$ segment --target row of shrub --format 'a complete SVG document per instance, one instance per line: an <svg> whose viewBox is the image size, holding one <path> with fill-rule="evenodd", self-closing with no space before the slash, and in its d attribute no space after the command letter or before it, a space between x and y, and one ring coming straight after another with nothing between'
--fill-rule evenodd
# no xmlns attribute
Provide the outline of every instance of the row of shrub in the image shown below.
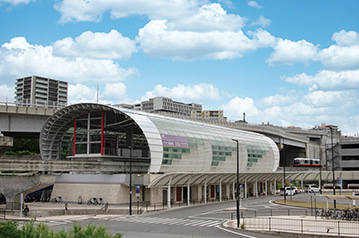
<svg viewBox="0 0 359 238"><path fill-rule="evenodd" d="M8 221L4 222L0 222L0 238L120 238L123 236L119 233L115 234L114 236L108 232L106 227L102 226L96 227L96 225L90 224L85 228L82 228L81 225L74 224L72 229L66 232L64 230L56 232L50 229L47 225L43 223L39 223L35 225L34 221L27 222L23 225L21 229L18 228L18 223L15 221Z"/></svg>
<svg viewBox="0 0 359 238"><path fill-rule="evenodd" d="M37 155L37 153L29 151L30 150L24 150L22 151L7 151L3 154L6 155L15 155L19 156L26 155Z"/></svg>

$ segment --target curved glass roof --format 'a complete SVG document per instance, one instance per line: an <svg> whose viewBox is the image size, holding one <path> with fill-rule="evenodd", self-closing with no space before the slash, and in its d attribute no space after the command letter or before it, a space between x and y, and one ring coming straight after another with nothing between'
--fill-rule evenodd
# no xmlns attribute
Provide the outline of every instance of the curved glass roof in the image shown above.
<svg viewBox="0 0 359 238"><path fill-rule="evenodd" d="M106 159L122 161L124 168L128 165L128 154L129 142L128 138L132 138L132 156L138 159L134 161L139 172L158 173L185 172L232 172L236 170L237 156L237 144L234 140L238 140L239 150L240 172L268 172L275 171L279 164L279 152L275 143L269 138L263 135L251 132L192 121L152 114L104 105L87 103L82 103L69 106L60 110L48 119L44 125L40 137L40 148L43 160L60 159L65 152L68 159ZM101 154L98 147L101 146ZM125 168L122 172L126 172Z"/></svg>

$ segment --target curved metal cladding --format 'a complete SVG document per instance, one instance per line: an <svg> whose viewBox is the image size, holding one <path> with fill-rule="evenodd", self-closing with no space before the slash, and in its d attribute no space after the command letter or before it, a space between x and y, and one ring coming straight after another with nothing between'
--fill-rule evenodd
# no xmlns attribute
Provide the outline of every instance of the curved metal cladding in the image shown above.
<svg viewBox="0 0 359 238"><path fill-rule="evenodd" d="M276 171L279 164L279 152L277 147L273 140L261 134L219 126L157 115L155 114L146 114L149 120L153 122L161 136L163 148L162 166L159 172L167 173L170 172L235 172L237 163L237 144L233 139L238 140L239 144L239 149L240 171L245 172L269 172Z"/></svg>
<svg viewBox="0 0 359 238"><path fill-rule="evenodd" d="M124 112L134 120L141 129L146 138L149 147L151 160L150 167L148 172L153 173L158 173L160 170L162 162L163 151L163 147L161 137L159 132L157 128L154 123L150 120L148 115L135 111L124 109L119 109Z"/></svg>
<svg viewBox="0 0 359 238"><path fill-rule="evenodd" d="M111 128L106 134L115 138L115 148L106 148L116 152L120 148L127 148L118 141L124 138L119 135L129 128L136 128L136 139L144 145L141 150L148 150L146 157L150 159L148 173L191 172L235 172L237 161L237 144L233 139L238 140L239 146L240 172L267 172L276 171L279 164L279 152L275 143L269 138L263 135L251 132L175 118L98 104L83 103L69 106L58 111L45 122L40 135L40 149L43 160L61 159L61 150L66 142L66 136L71 135L76 128L74 124L74 119L79 118L85 121L94 114L94 122L99 112L106 112L107 128ZM82 155L87 158L103 155L94 153L87 157ZM87 142L87 149L91 143ZM88 124L93 123L88 119Z"/></svg>

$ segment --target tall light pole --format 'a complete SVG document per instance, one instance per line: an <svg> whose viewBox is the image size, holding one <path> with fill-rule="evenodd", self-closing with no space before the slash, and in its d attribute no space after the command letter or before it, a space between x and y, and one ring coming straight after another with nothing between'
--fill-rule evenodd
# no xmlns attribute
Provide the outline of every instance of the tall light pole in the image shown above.
<svg viewBox="0 0 359 238"><path fill-rule="evenodd" d="M235 139L231 139L236 142L237 148L237 177L236 194L237 192L236 197L236 203L237 219L237 228L239 228L240 221L239 206L239 141Z"/></svg>
<svg viewBox="0 0 359 238"><path fill-rule="evenodd" d="M333 129L334 128L330 127L331 135L331 143L332 151L331 149L332 159L332 174L333 178L332 176L333 182L333 195L337 194L335 192L335 175L334 160L334 153L333 138ZM336 201L334 198L334 209L336 209Z"/></svg>
<svg viewBox="0 0 359 238"><path fill-rule="evenodd" d="M129 196L129 215L132 215L132 142L130 146L129 145L130 153L130 157L129 155L130 159L130 181ZM132 141L132 138L131 139Z"/></svg>

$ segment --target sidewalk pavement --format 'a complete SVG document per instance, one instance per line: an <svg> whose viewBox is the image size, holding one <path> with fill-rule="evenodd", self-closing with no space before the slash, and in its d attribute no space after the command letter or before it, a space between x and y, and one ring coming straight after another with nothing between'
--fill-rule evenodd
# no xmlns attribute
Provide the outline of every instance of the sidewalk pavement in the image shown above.
<svg viewBox="0 0 359 238"><path fill-rule="evenodd" d="M22 211L22 214L19 210L15 211L6 211L6 213L0 213L0 219L12 220L27 221L33 220L40 221L49 221L72 220L85 220L91 218L97 218L99 219L119 217L128 215L129 211L129 205L112 205L108 206L107 211L104 205L91 205L81 204L67 203L67 205L64 203L49 203L35 202L33 203L26 203L30 210L27 217ZM136 203L132 208L132 214L137 214L137 208Z"/></svg>

